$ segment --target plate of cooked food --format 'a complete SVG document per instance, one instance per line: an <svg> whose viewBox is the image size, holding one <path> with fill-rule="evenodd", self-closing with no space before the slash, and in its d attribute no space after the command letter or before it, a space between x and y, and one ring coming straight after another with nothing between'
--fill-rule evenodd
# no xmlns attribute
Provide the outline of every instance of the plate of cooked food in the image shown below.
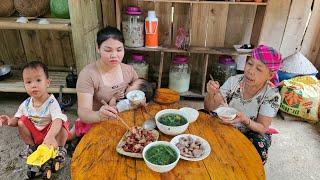
<svg viewBox="0 0 320 180"><path fill-rule="evenodd" d="M156 130L148 130L144 129L141 127L132 127L129 131L128 129L119 142L116 148L116 151L120 154L131 157L138 158L142 158L142 152L145 146L146 146L152 142L154 142L158 140L159 136L159 132Z"/></svg>
<svg viewBox="0 0 320 180"><path fill-rule="evenodd" d="M198 136L190 134L183 134L176 136L169 142L174 145L179 149L180 153L180 158L185 160L192 161L199 161L204 159L210 155L211 149L210 144L204 139Z"/></svg>

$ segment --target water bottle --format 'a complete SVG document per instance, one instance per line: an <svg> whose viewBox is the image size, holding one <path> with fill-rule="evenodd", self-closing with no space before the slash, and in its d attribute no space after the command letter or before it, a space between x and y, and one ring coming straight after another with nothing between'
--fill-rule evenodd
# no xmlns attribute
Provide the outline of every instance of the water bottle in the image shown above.
<svg viewBox="0 0 320 180"><path fill-rule="evenodd" d="M158 18L156 16L155 11L148 11L148 15L145 20L145 31L146 35L145 40L145 46L150 48L154 48L158 47Z"/></svg>

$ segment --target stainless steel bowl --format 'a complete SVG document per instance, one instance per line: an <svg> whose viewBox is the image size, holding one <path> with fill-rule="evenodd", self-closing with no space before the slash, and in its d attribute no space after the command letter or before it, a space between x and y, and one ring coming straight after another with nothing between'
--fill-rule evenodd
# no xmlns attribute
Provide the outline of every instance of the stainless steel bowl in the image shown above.
<svg viewBox="0 0 320 180"><path fill-rule="evenodd" d="M7 78L11 76L12 75L11 70L11 66L9 65L5 65L4 61L0 61L0 80L6 79Z"/></svg>

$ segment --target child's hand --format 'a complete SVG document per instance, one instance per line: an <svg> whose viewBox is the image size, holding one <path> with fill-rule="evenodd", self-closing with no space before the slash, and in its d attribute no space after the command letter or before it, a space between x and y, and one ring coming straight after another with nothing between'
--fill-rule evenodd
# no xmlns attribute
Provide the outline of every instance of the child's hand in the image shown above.
<svg viewBox="0 0 320 180"><path fill-rule="evenodd" d="M124 92L122 91L118 91L120 92L116 92L114 95L114 97L117 99L115 100L120 100L124 98L125 96Z"/></svg>
<svg viewBox="0 0 320 180"><path fill-rule="evenodd" d="M58 146L58 144L55 138L50 136L46 136L43 142L43 143L49 147L52 146L55 148L59 147Z"/></svg>
<svg viewBox="0 0 320 180"><path fill-rule="evenodd" d="M9 120L10 122L10 117L6 115L0 115L0 127L4 125L8 125Z"/></svg>

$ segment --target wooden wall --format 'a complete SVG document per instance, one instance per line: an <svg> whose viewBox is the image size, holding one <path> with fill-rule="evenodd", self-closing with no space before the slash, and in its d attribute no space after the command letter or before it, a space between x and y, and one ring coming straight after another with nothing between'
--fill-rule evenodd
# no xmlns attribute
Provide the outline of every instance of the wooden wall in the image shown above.
<svg viewBox="0 0 320 180"><path fill-rule="evenodd" d="M265 43L275 47L280 50L284 57L300 50L320 69L320 0L269 0L268 6L240 5L228 5L222 4L216 5L169 3L163 3L143 2L134 0L99 0L98 6L101 6L101 13L99 9L92 17L97 16L97 20L101 15L103 25L119 26L119 19L121 22L121 17L115 15L117 11L122 11L125 6L132 5L138 5L146 12L150 9L155 9L159 18L160 26L160 45L172 45L175 41L175 35L178 28L184 26L190 29L190 35L191 45L195 45L212 47L230 47L234 44L248 42L249 40L254 43ZM21 66L26 62L36 59L40 59L51 67L65 68L69 66L76 66L78 57L75 57L74 47L80 46L78 42L73 47L72 34L68 32L22 30L0 30L0 60L4 60L8 64ZM148 52L148 58L156 69L160 53ZM190 57L194 68L200 69L198 61L204 58L202 54L195 54ZM168 67L174 54L169 53L165 53L165 63L164 75L168 71ZM92 32L83 42L93 43L95 38ZM171 25L171 17L167 12L171 12L171 6L175 8L173 22ZM192 82L197 83L200 76L195 70ZM209 63L218 57L210 54ZM309 24L307 28L305 26L309 18ZM97 25L92 23L92 27ZM313 4L313 10L310 9ZM88 20L83 23L89 23ZM91 44L90 51L92 52Z"/></svg>
<svg viewBox="0 0 320 180"><path fill-rule="evenodd" d="M72 41L71 37L71 33L67 32L50 31L28 30L0 30L0 60L2 60L7 64L19 67L23 66L27 62L34 60L40 60L47 64L47 65L56 69L67 69L67 67L71 66L75 67L75 61L74 57Z"/></svg>

